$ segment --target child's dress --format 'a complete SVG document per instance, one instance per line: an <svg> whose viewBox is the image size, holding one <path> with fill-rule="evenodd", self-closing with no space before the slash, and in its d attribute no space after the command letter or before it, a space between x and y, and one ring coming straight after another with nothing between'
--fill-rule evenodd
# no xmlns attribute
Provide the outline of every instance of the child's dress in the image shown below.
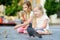
<svg viewBox="0 0 60 40"><path fill-rule="evenodd" d="M36 22L37 21L36 25L37 24L35 28L35 30L39 30L43 31L47 29L48 31L49 29L49 19L47 15L43 15L41 18L37 18ZM43 24L44 20L48 20L48 22L46 28L42 29L41 28Z"/></svg>
<svg viewBox="0 0 60 40"><path fill-rule="evenodd" d="M27 26L29 25L23 27L19 27L17 30L17 32L22 33L26 32ZM28 20L29 19L28 16L32 17L33 16L33 12L31 10L30 15L25 16L27 17L27 19ZM26 19L26 18L24 18L24 14L23 16L23 20L24 19ZM23 21L25 22L26 20Z"/></svg>

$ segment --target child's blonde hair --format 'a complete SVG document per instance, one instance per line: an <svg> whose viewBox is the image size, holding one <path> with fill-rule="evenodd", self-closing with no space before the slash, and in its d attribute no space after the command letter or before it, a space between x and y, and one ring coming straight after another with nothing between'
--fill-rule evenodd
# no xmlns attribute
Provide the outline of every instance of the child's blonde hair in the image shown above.
<svg viewBox="0 0 60 40"><path fill-rule="evenodd" d="M44 11L42 6L40 5L41 6L36 6L33 8L38 7L38 9L42 11L42 14L44 14ZM36 17L34 15L32 25L36 27Z"/></svg>
<svg viewBox="0 0 60 40"><path fill-rule="evenodd" d="M36 6L33 8L38 7L38 9L42 11L42 14L44 14L44 11L42 6L40 5L41 6Z"/></svg>

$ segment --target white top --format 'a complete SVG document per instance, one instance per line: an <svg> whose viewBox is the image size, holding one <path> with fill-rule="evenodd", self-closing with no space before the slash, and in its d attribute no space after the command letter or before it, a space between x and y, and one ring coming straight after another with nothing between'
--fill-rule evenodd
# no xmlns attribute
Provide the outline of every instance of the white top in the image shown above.
<svg viewBox="0 0 60 40"><path fill-rule="evenodd" d="M33 17L33 12L31 10L30 15L30 17Z"/></svg>
<svg viewBox="0 0 60 40"><path fill-rule="evenodd" d="M33 16L33 12L31 10L30 15L27 15L26 16L28 19L28 16L32 17ZM20 11L19 15L21 16L24 12L25 13L24 11Z"/></svg>
<svg viewBox="0 0 60 40"><path fill-rule="evenodd" d="M43 15L41 18L37 18L37 24L35 29L42 29L39 27L41 27L44 21L45 20L49 20L49 19L47 15ZM48 21L47 25L45 29L49 29L49 21Z"/></svg>

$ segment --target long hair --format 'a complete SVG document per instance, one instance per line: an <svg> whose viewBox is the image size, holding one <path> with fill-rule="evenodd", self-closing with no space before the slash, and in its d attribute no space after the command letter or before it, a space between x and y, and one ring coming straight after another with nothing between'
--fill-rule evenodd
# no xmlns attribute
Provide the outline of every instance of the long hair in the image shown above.
<svg viewBox="0 0 60 40"><path fill-rule="evenodd" d="M35 28L37 24L35 23L37 23L36 20L37 20L35 15L34 14L32 24ZM44 15L43 7L40 5L41 6L36 6L33 8L38 7L39 10L41 10L43 15Z"/></svg>
<svg viewBox="0 0 60 40"><path fill-rule="evenodd" d="M29 8L32 10L32 6L30 1L26 1L22 4L24 5L25 3L28 7Z"/></svg>

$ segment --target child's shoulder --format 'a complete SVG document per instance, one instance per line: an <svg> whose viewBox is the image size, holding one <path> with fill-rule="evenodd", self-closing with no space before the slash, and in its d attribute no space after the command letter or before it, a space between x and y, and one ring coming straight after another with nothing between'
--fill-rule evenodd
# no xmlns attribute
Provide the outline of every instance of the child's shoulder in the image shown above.
<svg viewBox="0 0 60 40"><path fill-rule="evenodd" d="M33 16L34 15L32 10L30 13L30 16Z"/></svg>
<svg viewBox="0 0 60 40"><path fill-rule="evenodd" d="M33 14L33 11L31 11L30 14Z"/></svg>
<svg viewBox="0 0 60 40"><path fill-rule="evenodd" d="M43 19L49 19L47 15L43 15L42 18Z"/></svg>

